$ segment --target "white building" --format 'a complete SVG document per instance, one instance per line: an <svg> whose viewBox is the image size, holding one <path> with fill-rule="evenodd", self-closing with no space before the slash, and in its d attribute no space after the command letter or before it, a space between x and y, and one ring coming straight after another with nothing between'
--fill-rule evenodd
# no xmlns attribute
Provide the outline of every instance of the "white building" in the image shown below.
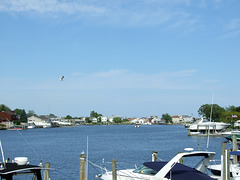
<svg viewBox="0 0 240 180"><path fill-rule="evenodd" d="M187 115L173 115L172 118L173 123L177 124L181 123L185 123L188 122L188 123L193 121L193 116Z"/></svg>
<svg viewBox="0 0 240 180"><path fill-rule="evenodd" d="M31 123L35 124L36 127L46 128L47 127L51 127L51 122L50 124L49 120L44 117L37 117L33 115L33 116L26 118L28 119L28 123L31 124Z"/></svg>

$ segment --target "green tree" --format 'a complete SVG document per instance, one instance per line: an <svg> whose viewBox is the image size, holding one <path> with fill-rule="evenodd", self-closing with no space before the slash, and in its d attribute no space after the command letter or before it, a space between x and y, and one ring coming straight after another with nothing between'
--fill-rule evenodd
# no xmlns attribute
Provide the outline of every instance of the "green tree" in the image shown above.
<svg viewBox="0 0 240 180"><path fill-rule="evenodd" d="M27 115L24 109L19 109L17 108L14 110L17 115L18 115L20 123L21 122L25 122L26 124L27 120Z"/></svg>
<svg viewBox="0 0 240 180"><path fill-rule="evenodd" d="M210 105L212 104L205 104L201 106L198 111L198 114L204 117L209 120L210 120L210 117L212 111L212 119L212 120L216 121L220 121L220 118L225 111L225 109L216 104ZM212 110L211 109L212 107Z"/></svg>
<svg viewBox="0 0 240 180"><path fill-rule="evenodd" d="M102 118L100 117L99 116L97 121L100 123L102 122Z"/></svg>
<svg viewBox="0 0 240 180"><path fill-rule="evenodd" d="M17 108L13 111L20 117L22 110L23 109L19 109Z"/></svg>
<svg viewBox="0 0 240 180"><path fill-rule="evenodd" d="M21 111L20 118L20 122L24 122L27 123L27 115L24 109Z"/></svg>
<svg viewBox="0 0 240 180"><path fill-rule="evenodd" d="M87 123L92 123L92 122L88 116L85 120L86 122Z"/></svg>
<svg viewBox="0 0 240 180"><path fill-rule="evenodd" d="M166 114L162 114L162 120L163 118L166 122L167 123L172 123L172 118L167 112Z"/></svg>
<svg viewBox="0 0 240 180"><path fill-rule="evenodd" d="M238 106L237 108L236 106L236 111L239 112L240 112L240 106Z"/></svg>
<svg viewBox="0 0 240 180"><path fill-rule="evenodd" d="M34 111L35 110L29 110L27 114L28 117L35 115L36 115Z"/></svg>
<svg viewBox="0 0 240 180"><path fill-rule="evenodd" d="M93 111L90 112L90 117L94 117L98 118L99 117L103 115L101 114L96 113L98 112Z"/></svg>
<svg viewBox="0 0 240 180"><path fill-rule="evenodd" d="M68 115L64 118L67 119L72 119L72 116Z"/></svg>
<svg viewBox="0 0 240 180"><path fill-rule="evenodd" d="M235 110L235 112L225 111L226 112L222 113L221 117L221 121L228 123L234 124L232 123L235 123L238 119L239 121L240 113L240 112L236 112ZM237 115L237 117L233 117L233 115Z"/></svg>
<svg viewBox="0 0 240 180"><path fill-rule="evenodd" d="M123 120L119 117L114 117L113 120L114 123L121 123L122 121Z"/></svg>
<svg viewBox="0 0 240 180"><path fill-rule="evenodd" d="M233 106L226 107L225 110L229 112L235 112L236 111L236 107L232 105Z"/></svg>
<svg viewBox="0 0 240 180"><path fill-rule="evenodd" d="M11 109L5 105L3 104L1 104L0 107L0 113L2 111L6 111L7 112L11 111Z"/></svg>

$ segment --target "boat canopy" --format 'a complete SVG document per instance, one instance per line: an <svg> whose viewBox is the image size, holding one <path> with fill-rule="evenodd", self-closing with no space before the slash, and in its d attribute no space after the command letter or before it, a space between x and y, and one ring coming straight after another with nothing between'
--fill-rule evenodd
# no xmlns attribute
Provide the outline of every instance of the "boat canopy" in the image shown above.
<svg viewBox="0 0 240 180"><path fill-rule="evenodd" d="M25 165L19 165L16 163L6 163L4 168L1 168L0 171L0 177L9 180L7 179L12 180L12 177L19 174L27 174L31 173L36 175L38 180L41 180L41 170L44 169L44 168L40 166L30 165L29 164Z"/></svg>
<svg viewBox="0 0 240 180"><path fill-rule="evenodd" d="M214 179L203 173L195 169L184 165L179 163L178 162L166 176L166 178L170 178L171 176L171 180L184 180L188 179L201 180L214 180ZM143 165L154 170L158 172L159 171L169 162L159 161L161 162L145 162Z"/></svg>
<svg viewBox="0 0 240 180"><path fill-rule="evenodd" d="M231 150L230 155L233 155L240 156L240 151L232 151Z"/></svg>

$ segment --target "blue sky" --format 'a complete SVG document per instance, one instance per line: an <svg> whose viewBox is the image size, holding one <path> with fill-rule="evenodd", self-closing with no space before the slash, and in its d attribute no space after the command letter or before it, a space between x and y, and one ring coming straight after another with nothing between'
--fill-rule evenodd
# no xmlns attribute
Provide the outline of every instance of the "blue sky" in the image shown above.
<svg viewBox="0 0 240 180"><path fill-rule="evenodd" d="M236 0L134 0L130 1L126 0L111 1L107 0L30 0L12 0L10 1L0 1L0 62L1 66L0 87L0 104L4 104L13 109L18 108L27 110L33 110L38 114L45 114L52 113L59 116L88 116L92 110L105 115L121 115L125 117L136 117L156 115L160 117L164 112L173 115L192 114L196 116L200 106L204 104L211 104L214 91L214 103L226 108L231 105L240 106L240 87L239 80L240 56L240 1ZM65 75L64 81L59 81L57 77Z"/></svg>

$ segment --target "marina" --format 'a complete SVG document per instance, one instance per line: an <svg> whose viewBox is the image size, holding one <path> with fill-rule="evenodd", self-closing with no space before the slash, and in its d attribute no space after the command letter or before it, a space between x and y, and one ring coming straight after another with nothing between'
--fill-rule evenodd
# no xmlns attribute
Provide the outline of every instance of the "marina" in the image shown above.
<svg viewBox="0 0 240 180"><path fill-rule="evenodd" d="M114 125L106 126L102 126L81 126L65 128L56 128L28 129L21 132L22 136L21 137L17 131L0 131L0 137L5 150L6 148L5 157L8 158L27 156L29 160L32 164L38 164L42 160L43 163L50 162L51 166L54 170L50 172L51 179L79 179L79 156L84 151L88 156L88 160L102 167L106 167L107 169L111 169L112 163L112 159L116 159L118 163L118 169L132 169L140 165L144 162L151 160L152 151L157 151L159 159L167 161L173 157L179 152L183 152L185 147L190 147L196 150L206 150L207 137L203 137L187 136L187 129L182 125L156 125L146 126L142 125L141 128L135 128L134 125ZM209 150L210 151L216 152L215 158L220 159L222 147L222 144L226 139L220 136L218 137L210 137ZM89 180L96 179L96 174L102 174L102 171L93 167L89 164L87 176ZM26 140L30 145L25 142Z"/></svg>

